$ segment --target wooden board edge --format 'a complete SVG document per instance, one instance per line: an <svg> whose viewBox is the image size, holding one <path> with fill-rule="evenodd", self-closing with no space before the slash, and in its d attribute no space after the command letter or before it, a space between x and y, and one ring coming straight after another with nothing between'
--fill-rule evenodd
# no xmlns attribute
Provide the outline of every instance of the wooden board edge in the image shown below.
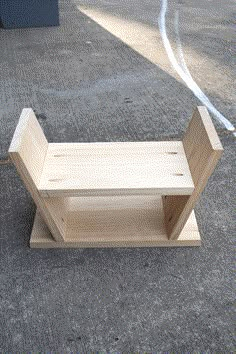
<svg viewBox="0 0 236 354"><path fill-rule="evenodd" d="M38 189L40 196L44 198L49 198L72 197L88 197L95 196L93 197L100 196L119 196L125 195L129 196L136 195L178 195L182 196L183 195L191 195L195 189L193 184L186 187L174 188L141 188L143 189L137 188L129 188L123 189L125 188L107 189L66 189L68 190L62 189L55 189L47 190L40 187Z"/></svg>
<svg viewBox="0 0 236 354"><path fill-rule="evenodd" d="M33 110L30 108L24 108L21 113L20 117L14 132L13 137L8 150L8 153L11 157L11 154L18 151L22 139L25 131L27 129L27 125L31 115L34 114Z"/></svg>
<svg viewBox="0 0 236 354"><path fill-rule="evenodd" d="M145 240L141 242L139 241L128 240L124 241L94 242L82 242L78 241L76 242L68 241L62 242L54 241L51 235L49 230L38 211L36 213L33 227L30 242L30 247L33 248L43 249L52 248L108 248L117 247L124 248L131 247L129 248L140 247L190 247L201 246L201 239L196 220L194 213L189 217L194 219L194 231L194 235L188 236L184 230L185 234L183 236L182 232L178 240L169 240L166 236L166 240ZM193 223L193 220L190 222Z"/></svg>
<svg viewBox="0 0 236 354"><path fill-rule="evenodd" d="M224 149L223 148L222 144L216 130L208 110L206 107L207 106L197 106L196 110L194 111L194 115L197 114L198 114L203 124L207 135L212 147L212 149L218 151L222 153Z"/></svg>

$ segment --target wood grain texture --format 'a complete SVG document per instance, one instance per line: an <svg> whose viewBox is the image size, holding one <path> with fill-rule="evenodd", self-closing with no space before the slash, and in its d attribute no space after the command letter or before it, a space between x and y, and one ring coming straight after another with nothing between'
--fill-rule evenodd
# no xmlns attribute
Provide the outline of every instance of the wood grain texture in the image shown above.
<svg viewBox="0 0 236 354"><path fill-rule="evenodd" d="M46 225L37 211L30 241L31 248L55 248L98 247L164 247L187 246L200 246L201 240L194 213L192 212L178 240L169 240L164 225L164 218L161 197L145 196L140 197L132 196L127 197L117 197L119 200L109 197L97 197L104 200L96 200L94 211L91 207L94 198L83 198L82 204L80 198L74 198L71 207L71 213L67 222L67 233L65 242L54 242Z"/></svg>
<svg viewBox="0 0 236 354"><path fill-rule="evenodd" d="M20 158L27 169L27 173L35 186L38 186L40 180L44 165L44 161L46 156L48 147L48 143L42 130L36 118L32 109L27 108L23 109L10 146L8 151L11 158L15 159L13 158L16 156Z"/></svg>
<svg viewBox="0 0 236 354"><path fill-rule="evenodd" d="M183 145L188 162L195 187L191 196L165 196L163 199L166 229L170 239L177 239L181 232L200 195L204 189L208 179L213 172L220 157L223 151L223 148L207 110L205 107L197 107L189 124L183 140Z"/></svg>
<svg viewBox="0 0 236 354"><path fill-rule="evenodd" d="M200 238L193 210L194 206L208 179L214 169L223 149L208 113L204 107L197 107L182 142L149 142L105 143L48 143L32 110L24 109L15 132L9 151L11 157L27 188L30 192L38 208L31 240L31 247L107 247L182 246L200 245ZM43 218L54 238L54 242L50 239L48 230L40 219Z"/></svg>
<svg viewBox="0 0 236 354"><path fill-rule="evenodd" d="M40 196L38 192L38 186L41 176L48 147L48 143L42 130L34 114L33 110L29 108L30 109L23 109L8 152L20 175L26 187L30 193L54 237L58 241L63 241L63 237L64 227L62 221L56 217L56 210L58 210L60 204L63 206L65 202L61 199L49 200Z"/></svg>
<svg viewBox="0 0 236 354"><path fill-rule="evenodd" d="M50 144L47 153L39 187L39 191L42 196L65 196L135 194L145 193L162 194L189 194L193 191L194 186L182 142L133 142L111 143L84 143Z"/></svg>

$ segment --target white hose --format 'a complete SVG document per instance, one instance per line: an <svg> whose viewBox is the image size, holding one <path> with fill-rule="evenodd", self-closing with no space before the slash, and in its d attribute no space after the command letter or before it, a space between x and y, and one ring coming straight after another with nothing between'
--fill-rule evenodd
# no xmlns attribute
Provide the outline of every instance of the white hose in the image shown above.
<svg viewBox="0 0 236 354"><path fill-rule="evenodd" d="M203 103L216 118L220 123L224 125L227 130L231 131L235 131L235 129L231 122L224 117L213 105L197 84L193 79L187 67L184 57L181 43L179 35L179 31L177 29L178 43L178 48L179 56L181 63L181 67L178 63L176 59L167 36L166 29L166 20L165 20L167 9L168 4L167 0L161 0L161 10L158 19L159 28L163 43L169 59L173 67L181 78L198 99ZM178 16L174 24L178 27ZM233 135L236 136L236 133Z"/></svg>

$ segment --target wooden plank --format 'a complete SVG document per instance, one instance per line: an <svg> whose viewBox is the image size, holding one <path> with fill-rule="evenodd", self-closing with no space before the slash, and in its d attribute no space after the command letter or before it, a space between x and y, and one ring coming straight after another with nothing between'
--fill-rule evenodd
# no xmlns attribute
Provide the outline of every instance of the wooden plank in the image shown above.
<svg viewBox="0 0 236 354"><path fill-rule="evenodd" d="M10 157L14 159L15 155L19 156L24 164L27 168L28 173L33 183L37 186L40 180L45 158L47 153L48 143L42 130L36 118L32 109L28 108L23 109L10 146L8 152Z"/></svg>
<svg viewBox="0 0 236 354"><path fill-rule="evenodd" d="M57 209L66 210L62 208L66 202L60 199L49 200L40 196L37 189L41 176L48 147L48 143L42 130L34 114L33 110L29 108L30 109L23 109L9 149L9 154L16 167L18 172L35 202L56 241L63 241L62 233L64 232L64 226L62 220L56 217Z"/></svg>
<svg viewBox="0 0 236 354"><path fill-rule="evenodd" d="M39 187L39 191L42 196L66 196L132 194L148 193L157 194L191 194L194 188L194 186L182 142L130 142L108 143L86 143L50 144L47 153Z"/></svg>
<svg viewBox="0 0 236 354"><path fill-rule="evenodd" d="M165 215L165 222L168 235L170 239L177 239L181 232L200 195L204 189L208 179L213 172L219 159L223 152L223 148L207 110L205 107L198 107L195 111L185 134L183 141L184 148L190 169L195 188L191 196L165 196L163 200Z"/></svg>
<svg viewBox="0 0 236 354"><path fill-rule="evenodd" d="M92 198L74 198L70 206L70 215L67 221L67 234L64 242L55 242L51 237L49 231L38 212L36 215L34 224L29 245L33 248L55 248L100 247L164 247L187 246L200 246L201 240L194 212L192 212L178 240L169 240L164 225L164 218L161 198L150 196L140 197L132 196L130 197L98 197L96 201ZM93 211L91 205L95 206Z"/></svg>

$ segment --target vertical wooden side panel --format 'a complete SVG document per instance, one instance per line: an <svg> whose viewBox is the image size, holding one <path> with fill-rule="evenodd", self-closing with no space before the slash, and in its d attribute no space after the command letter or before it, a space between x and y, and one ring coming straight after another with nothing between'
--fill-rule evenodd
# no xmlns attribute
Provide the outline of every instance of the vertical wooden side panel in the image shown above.
<svg viewBox="0 0 236 354"><path fill-rule="evenodd" d="M39 184L44 162L48 147L48 143L44 134L36 118L32 109L28 108L23 110L21 115L17 126L9 149L9 153L12 158L19 155L27 169L29 175L33 182L36 186Z"/></svg>
<svg viewBox="0 0 236 354"><path fill-rule="evenodd" d="M63 205L59 199L51 200L41 197L38 192L38 187L48 147L48 143L44 134L34 114L33 110L28 108L29 109L23 109L9 149L9 154L16 167L18 172L35 202L41 214L48 226L55 240L60 241L64 240L62 235L64 230L63 221L55 219L55 209L57 209L59 204Z"/></svg>
<svg viewBox="0 0 236 354"><path fill-rule="evenodd" d="M214 170L217 162L222 154L223 148L214 126L212 121L207 110L205 106L199 106L194 112L192 120L191 120L183 139L183 144L195 187L205 187L207 181L211 174Z"/></svg>
<svg viewBox="0 0 236 354"><path fill-rule="evenodd" d="M194 191L191 196L167 196L163 197L163 205L165 216L165 222L168 235L170 239L177 239L189 217L200 195L204 189L208 179L213 172L222 153L223 149L219 138L207 110L204 106L196 108L183 139L183 144L195 187Z"/></svg>

